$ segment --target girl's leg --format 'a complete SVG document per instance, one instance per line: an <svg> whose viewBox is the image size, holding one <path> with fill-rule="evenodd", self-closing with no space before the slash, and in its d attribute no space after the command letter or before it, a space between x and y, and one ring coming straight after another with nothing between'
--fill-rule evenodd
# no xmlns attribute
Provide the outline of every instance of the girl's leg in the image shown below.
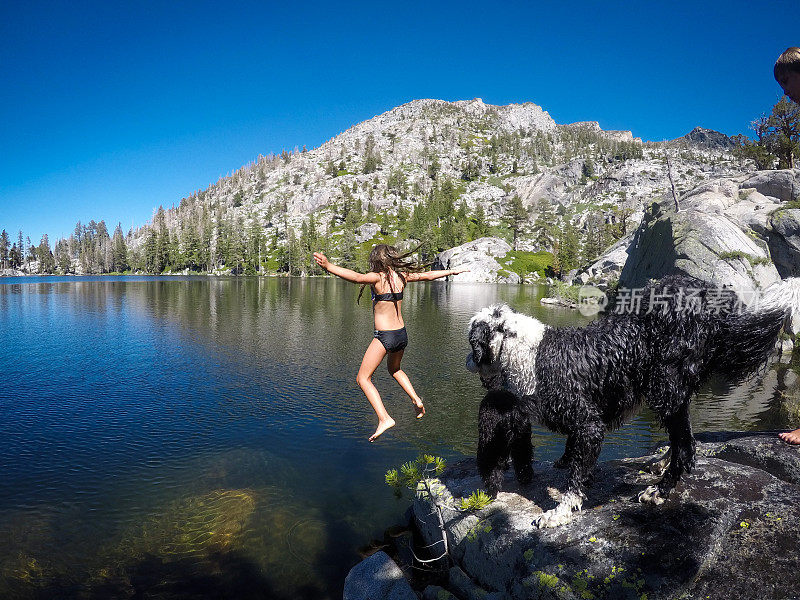
<svg viewBox="0 0 800 600"><path fill-rule="evenodd" d="M401 362L404 350L388 354L387 365L388 370L394 378L411 399L415 407L417 414L417 418L421 418L425 413L425 409L421 398L416 393L408 377L400 367Z"/></svg>
<svg viewBox="0 0 800 600"><path fill-rule="evenodd" d="M375 432L369 439L370 442L374 441L385 431L389 428L395 425L395 421L390 417L381 399L378 391L372 382L371 377L386 355L386 350L378 339L373 339L366 351L357 375L357 382L375 411L379 419L379 423Z"/></svg>

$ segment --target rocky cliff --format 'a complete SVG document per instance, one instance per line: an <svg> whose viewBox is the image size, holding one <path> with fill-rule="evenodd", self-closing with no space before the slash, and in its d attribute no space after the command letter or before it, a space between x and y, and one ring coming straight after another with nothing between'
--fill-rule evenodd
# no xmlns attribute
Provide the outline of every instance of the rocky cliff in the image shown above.
<svg viewBox="0 0 800 600"><path fill-rule="evenodd" d="M767 171L730 178L719 178L703 183L680 197L676 206L672 199L664 199L649 208L626 250L626 256L619 275L620 286L640 287L650 278L658 278L671 272L679 272L747 293L767 286L783 277L795 276L800 268L800 225L796 203L800 190L800 169L779 171Z"/></svg>
<svg viewBox="0 0 800 600"><path fill-rule="evenodd" d="M664 143L646 143L624 131L604 131L594 122L559 125L541 108L531 103L493 106L476 99L467 101L416 100L351 127L315 149L262 157L209 187L182 199L178 205L155 214L153 222L133 233L128 242L139 264L208 266L209 270L236 268L250 248L258 249L255 270L286 269L300 275L308 270L307 251L298 243L298 257L281 263L298 239L309 245L323 239L332 257L356 256L360 248L381 241L396 243L422 241L434 254L488 235L513 243L515 251L554 251L565 228L575 228L580 251L589 259L632 230L641 219L644 208L663 195L673 182L681 193L709 179L746 173L753 167L732 157L723 146L700 143L690 138ZM153 238L176 257L146 261L148 238ZM369 223L368 237L362 228ZM350 237L358 229L358 240Z"/></svg>
<svg viewBox="0 0 800 600"><path fill-rule="evenodd" d="M450 563L442 561L439 582L420 591L423 598L492 599L640 599L654 600L680 598L795 598L800 584L796 551L800 544L800 502L800 452L779 440L773 431L756 435L741 433L705 434L698 436L698 462L692 473L683 477L675 493L661 507L637 504L635 494L656 479L646 470L656 456L611 461L598 465L585 507L568 525L553 529L534 529L530 523L541 511L555 506L556 490L565 488L565 474L548 463L536 463L534 483L521 489L508 477L505 489L489 507L474 513L444 508L445 528L450 550ZM454 501L481 486L474 461L468 460L444 471L437 497L441 504L456 506ZM420 546L441 547L441 532L431 501L417 498L413 507L413 521L421 536ZM349 600L390 596L358 595L355 583L366 590L370 578L354 577L344 591ZM404 590L411 594L391 597L416 598L410 587Z"/></svg>

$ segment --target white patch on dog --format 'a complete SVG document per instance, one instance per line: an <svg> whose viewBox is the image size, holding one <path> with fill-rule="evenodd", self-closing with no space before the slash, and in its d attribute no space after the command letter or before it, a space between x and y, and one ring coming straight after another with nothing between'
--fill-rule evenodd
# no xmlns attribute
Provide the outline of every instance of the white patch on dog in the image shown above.
<svg viewBox="0 0 800 600"><path fill-rule="evenodd" d="M556 503L560 502L562 497L562 493L558 490L552 486L548 486L546 489L548 496Z"/></svg>
<svg viewBox="0 0 800 600"><path fill-rule="evenodd" d="M467 329L470 334L481 324L485 324L489 331L489 338L484 349L488 354L488 360L484 358L476 364L472 351L467 355L466 368L472 372L479 372L484 383L489 389L502 388L520 397L532 394L535 390L535 363L536 351L548 327L536 319L514 311L509 306L502 304L488 307L481 310L471 320Z"/></svg>
<svg viewBox="0 0 800 600"><path fill-rule="evenodd" d="M563 495L561 502L554 509L544 512L531 523L535 528L549 528L561 526L571 521L573 517L573 513L581 510L583 499L578 494L572 493L568 493Z"/></svg>
<svg viewBox="0 0 800 600"><path fill-rule="evenodd" d="M638 502L643 503L657 505L663 504L665 500L660 494L656 485L650 485L646 489L639 493L638 498Z"/></svg>

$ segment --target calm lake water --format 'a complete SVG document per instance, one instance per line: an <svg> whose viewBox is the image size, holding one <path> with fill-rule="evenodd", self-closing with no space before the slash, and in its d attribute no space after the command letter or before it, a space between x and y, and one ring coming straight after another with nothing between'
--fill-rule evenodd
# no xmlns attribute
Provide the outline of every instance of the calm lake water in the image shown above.
<svg viewBox="0 0 800 600"><path fill-rule="evenodd" d="M417 422L410 401L382 367L374 379L397 426L372 445L367 440L377 420L354 380L372 331L369 297L356 306L357 286L333 279L237 279L129 277L41 278L0 278L0 475L0 598L185 598L197 596L243 598L341 598L344 576L359 559L358 548L399 520L409 504L384 485L384 472L426 451L454 461L475 453L478 403L483 395L478 378L464 370L466 323L479 308L501 300L554 326L587 322L577 312L540 307L544 287L437 282L410 284L403 307L411 340L402 364L427 406L427 416ZM797 378L787 366L773 366L764 376L737 387L713 381L693 405L695 431L784 427L778 399ZM643 454L664 437L647 411L607 438L600 460ZM535 431L536 458L551 460L560 456L563 440L542 430Z"/></svg>

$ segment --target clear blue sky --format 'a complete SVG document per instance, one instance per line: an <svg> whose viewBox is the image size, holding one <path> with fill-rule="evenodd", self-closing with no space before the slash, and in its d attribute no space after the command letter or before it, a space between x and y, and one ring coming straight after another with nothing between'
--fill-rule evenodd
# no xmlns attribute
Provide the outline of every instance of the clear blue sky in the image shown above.
<svg viewBox="0 0 800 600"><path fill-rule="evenodd" d="M76 222L105 219L110 230L121 220L124 229L145 223L160 204L168 207L263 154L300 146L315 147L356 123L417 98L456 100L478 97L491 104L531 101L545 108L559 124L594 119L605 129L627 129L646 140L675 139L699 125L729 134L748 133L749 122L770 108L781 92L771 76L774 60L788 46L800 45L798 0L755 2L742 0L654 2L647 1L499 2L274 2L20 2L0 2L0 225L15 239L20 228L36 244L45 232L52 240L70 234Z"/></svg>

